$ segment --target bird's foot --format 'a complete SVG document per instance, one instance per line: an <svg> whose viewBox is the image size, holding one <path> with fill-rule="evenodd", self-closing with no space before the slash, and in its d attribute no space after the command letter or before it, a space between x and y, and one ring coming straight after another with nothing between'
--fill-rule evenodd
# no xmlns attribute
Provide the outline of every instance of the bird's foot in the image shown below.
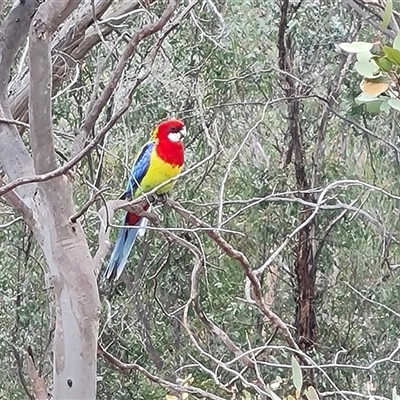
<svg viewBox="0 0 400 400"><path fill-rule="evenodd" d="M147 197L148 202L152 205L156 205L158 201L158 197L157 195L152 193L153 194L148 194Z"/></svg>
<svg viewBox="0 0 400 400"><path fill-rule="evenodd" d="M167 201L168 197L167 194L160 194L151 193L153 194L148 194L147 197L148 202L153 205L159 205L157 204L165 205Z"/></svg>
<svg viewBox="0 0 400 400"><path fill-rule="evenodd" d="M168 195L164 193L164 194L159 195L158 198L158 202L162 205L164 206L166 203L168 199Z"/></svg>

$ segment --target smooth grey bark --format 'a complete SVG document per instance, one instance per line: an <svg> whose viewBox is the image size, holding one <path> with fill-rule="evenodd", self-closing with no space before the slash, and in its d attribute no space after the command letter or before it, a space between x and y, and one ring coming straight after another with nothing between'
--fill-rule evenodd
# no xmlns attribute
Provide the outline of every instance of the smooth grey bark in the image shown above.
<svg viewBox="0 0 400 400"><path fill-rule="evenodd" d="M37 0L28 0L20 3L12 9L3 22L0 28L0 118L12 119L12 117L7 96L8 92L8 85L10 74L10 69L16 53L21 44L22 44L28 33L30 21L39 4ZM9 179L13 180L21 176L28 176L34 173L32 160L19 135L17 129L14 125L1 123L0 126L0 162ZM34 190L34 185L28 185L15 190L16 200L28 206Z"/></svg>
<svg viewBox="0 0 400 400"><path fill-rule="evenodd" d="M96 362L98 323L97 312L99 301L96 281L93 271L93 263L82 227L78 222L72 224L68 218L75 213L72 197L72 186L67 177L62 176L39 184L39 194L34 201L42 223L39 231L40 241L52 278L56 299L56 324L53 349L53 397L62 400L95 399L96 391ZM57 169L51 120L51 94L52 90L51 37L58 25L67 18L70 13L79 6L80 1L48 1L40 6L31 24L29 48L30 78L29 112L31 126L30 137L35 171L38 175Z"/></svg>

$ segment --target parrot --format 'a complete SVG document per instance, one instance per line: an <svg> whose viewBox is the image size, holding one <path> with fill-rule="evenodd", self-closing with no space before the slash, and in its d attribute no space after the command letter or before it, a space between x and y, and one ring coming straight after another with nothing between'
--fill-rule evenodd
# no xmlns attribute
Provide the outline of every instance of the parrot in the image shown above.
<svg viewBox="0 0 400 400"><path fill-rule="evenodd" d="M136 198L158 187L155 193L164 198L174 186L175 181L171 181L162 186L162 184L177 176L180 172L183 166L184 160L184 150L183 139L187 133L184 123L180 119L171 118L162 121L157 124L153 130L150 139L142 148L135 160L130 175L124 194L119 198L127 200ZM126 212L121 225L130 227L120 229L107 266L105 272L106 279L118 279L127 263L128 257L138 234L147 225L147 219L130 212ZM146 211L149 207L148 203L144 208Z"/></svg>

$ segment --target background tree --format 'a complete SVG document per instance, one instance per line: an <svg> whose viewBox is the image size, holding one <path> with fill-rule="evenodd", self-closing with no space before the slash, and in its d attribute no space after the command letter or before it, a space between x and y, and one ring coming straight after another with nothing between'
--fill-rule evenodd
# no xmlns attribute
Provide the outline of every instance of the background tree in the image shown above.
<svg viewBox="0 0 400 400"><path fill-rule="evenodd" d="M392 388L399 385L399 280L397 111L370 115L368 105L353 101L361 92L354 56L341 50L338 44L357 41L393 46L398 23L397 3L349 1L195 1L191 2L49 1L17 1L14 8L6 1L0 33L1 67L0 161L2 166L0 252L0 301L4 312L0 314L0 398L45 398L51 390L55 399L95 398L104 399L174 399L178 398L237 399L298 398L398 398ZM146 237L138 243L121 280L111 285L96 277L116 230L117 208L136 207L117 200L136 154L157 120L174 115L184 119L189 131L186 166L173 194L174 199L154 211ZM97 339L99 359L96 366Z"/></svg>

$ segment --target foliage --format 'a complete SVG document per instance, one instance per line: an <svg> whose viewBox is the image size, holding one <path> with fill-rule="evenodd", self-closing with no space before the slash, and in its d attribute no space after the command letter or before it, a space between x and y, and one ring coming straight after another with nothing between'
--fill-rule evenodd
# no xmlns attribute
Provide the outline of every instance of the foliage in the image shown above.
<svg viewBox="0 0 400 400"><path fill-rule="evenodd" d="M298 123L301 133L304 168L313 198L307 206L299 196L294 162L288 154L291 146L289 109L294 100L287 98L277 48L282 1L234 1L200 2L165 41L153 65L150 76L135 90L130 108L92 153L88 154L73 173L74 199L77 209L106 188L81 219L93 256L98 248L99 212L105 201L119 197L137 153L155 122L172 114L184 119L190 134L186 147L186 171L175 186L173 198L221 235L235 249L245 254L253 270L259 269L319 203L312 238L316 287L312 300L317 320L317 339L312 348L300 352L289 347L281 331L245 295L246 278L236 259L229 256L202 230L167 206L154 210L163 225L198 248L206 261L199 279L199 306L208 319L225 333L240 350L258 361L258 369L249 368L231 351L222 338L203 321L191 303L185 319L185 308L192 296L193 254L186 248L164 238L158 229L150 229L134 250L124 278L112 285L99 277L100 307L100 343L123 363L137 363L156 376L186 387L189 398L203 398L190 392L192 385L224 399L262 399L266 392L273 398L371 398L399 398L394 388L400 385L398 370L399 294L399 161L397 111L399 107L400 35L392 43L374 41L375 30L364 23L341 1L302 1L286 27L286 45L293 55L290 73L296 78L300 108ZM51 387L51 379L52 291L45 285L47 269L42 255L24 223L20 220L0 230L0 305L4 311L0 316L0 398L19 399L27 396L19 375L26 376L17 359L31 346L39 372ZM53 101L53 122L60 165L70 156L74 135L96 90L101 91L126 45L121 34L135 32L146 20L139 12L126 19L123 26L106 37L82 60L77 81ZM260 276L263 299L296 338L296 246L298 235L294 236ZM98 399L174 399L179 395L170 388L154 383L138 370L125 374L100 357L98 368ZM98 119L93 135L106 124L111 113L121 105L141 68L154 39L140 44L112 98ZM18 217L2 198L0 226ZM165 5L161 3L150 6L150 13L159 14ZM334 46L338 43L343 51L356 54L356 62ZM352 64L362 79L361 84L348 67ZM323 195L325 187L341 180ZM336 92L331 83L341 81ZM306 360L314 368L304 368ZM112 223L119 225L119 215Z"/></svg>

